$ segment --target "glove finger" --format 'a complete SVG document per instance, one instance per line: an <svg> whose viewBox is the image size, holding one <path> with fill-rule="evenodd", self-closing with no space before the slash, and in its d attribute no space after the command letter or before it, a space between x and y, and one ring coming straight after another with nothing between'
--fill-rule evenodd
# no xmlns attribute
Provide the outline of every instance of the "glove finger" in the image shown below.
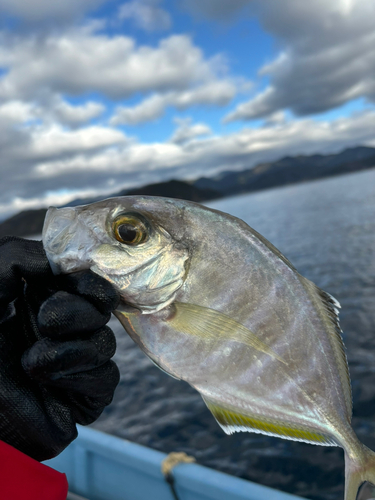
<svg viewBox="0 0 375 500"><path fill-rule="evenodd" d="M101 386L101 394L87 395L78 393L69 392L69 403L72 414L76 422L82 425L88 425L97 419L101 414L106 406L112 402L115 390L118 384L120 377L117 366L113 361L110 361L108 365L103 365L103 370L106 372L99 375L108 379L106 387ZM96 385L100 384L97 380Z"/></svg>
<svg viewBox="0 0 375 500"><path fill-rule="evenodd" d="M37 342L29 349L24 354L22 358L22 365L29 377L42 383L47 383L52 384L57 380L71 374L88 371L104 364L114 355L116 347L116 342L115 337L112 331L109 327L104 327L97 331L88 339L80 339L69 341L61 342L45 338Z"/></svg>
<svg viewBox="0 0 375 500"><path fill-rule="evenodd" d="M44 383L45 387L49 386L52 388L61 390L62 389L80 396L92 398L102 405L107 405L112 399L114 391L120 379L119 371L117 366L111 359L104 364L96 368L82 372L67 375L55 380L48 381Z"/></svg>
<svg viewBox="0 0 375 500"><path fill-rule="evenodd" d="M48 282L53 282L54 278L51 270L41 241L37 241L27 240L12 236L7 236L0 239L0 308L4 309L8 303L14 300L22 290L24 285L24 279L28 282L38 283L41 279L45 285Z"/></svg>
<svg viewBox="0 0 375 500"><path fill-rule="evenodd" d="M99 311L90 302L79 296L70 294L64 291L59 291L46 300L41 307L38 316L38 324L40 332L48 337L54 339L59 339L70 338L73 336L83 335L94 331L105 325L110 320L110 313L104 314Z"/></svg>
<svg viewBox="0 0 375 500"><path fill-rule="evenodd" d="M118 305L120 301L120 296L111 283L95 273L89 270L85 270L66 275L62 275L58 276L58 283L60 288L70 293L79 295L83 297L95 306L101 313L106 314L112 312Z"/></svg>

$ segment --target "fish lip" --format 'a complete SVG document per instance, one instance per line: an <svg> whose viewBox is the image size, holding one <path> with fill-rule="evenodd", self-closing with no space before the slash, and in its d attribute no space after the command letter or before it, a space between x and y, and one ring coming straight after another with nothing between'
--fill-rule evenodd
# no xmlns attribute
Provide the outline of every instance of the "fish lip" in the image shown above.
<svg viewBox="0 0 375 500"><path fill-rule="evenodd" d="M82 227L85 222L81 220L80 215L73 207L66 207L60 208L50 207L47 212L43 228L42 239L45 252L51 268L54 275L62 274L68 274L90 268L92 265L91 257L84 255L91 253L91 248L95 243L95 234L91 227L84 226L88 234L84 243L77 244L77 237L82 231ZM88 240L93 242L90 244L86 244Z"/></svg>
<svg viewBox="0 0 375 500"><path fill-rule="evenodd" d="M61 216L61 209L54 207L49 207L46 214L42 232L42 239L45 252L53 274L58 275L61 271L61 266L56 261L56 254L59 254L61 250L65 245L62 243L71 230L71 225L75 222L76 218L75 213L71 210L65 210L63 216ZM56 217L60 218L58 224L56 224Z"/></svg>

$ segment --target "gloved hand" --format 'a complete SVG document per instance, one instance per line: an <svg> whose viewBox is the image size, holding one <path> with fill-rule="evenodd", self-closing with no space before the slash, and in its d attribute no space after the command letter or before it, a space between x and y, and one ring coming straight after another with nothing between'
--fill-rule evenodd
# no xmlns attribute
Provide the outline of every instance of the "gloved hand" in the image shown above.
<svg viewBox="0 0 375 500"><path fill-rule="evenodd" d="M42 461L56 456L77 436L76 423L87 425L99 417L105 406L110 403L119 380L119 372L114 362L110 360L115 351L116 344L113 332L105 325L119 302L119 296L110 283L89 270L60 277L53 277L41 242L24 240L16 237L0 238L0 439L37 460Z"/></svg>

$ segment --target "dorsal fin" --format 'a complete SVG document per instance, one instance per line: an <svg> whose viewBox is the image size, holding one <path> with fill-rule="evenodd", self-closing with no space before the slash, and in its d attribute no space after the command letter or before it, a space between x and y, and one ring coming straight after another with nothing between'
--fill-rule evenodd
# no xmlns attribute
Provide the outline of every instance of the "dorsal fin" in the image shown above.
<svg viewBox="0 0 375 500"><path fill-rule="evenodd" d="M322 290L309 280L299 275L302 283L311 293L315 300L320 306L318 310L324 317L324 319L328 327L327 329L331 336L331 343L335 356L344 393L346 407L349 420L351 419L352 411L352 397L350 377L345 346L342 337L342 331L339 322L339 310L341 307L340 303L330 294Z"/></svg>
<svg viewBox="0 0 375 500"><path fill-rule="evenodd" d="M238 412L223 406L215 402L208 397L201 394L204 401L220 426L226 434L230 434L243 431L259 433L278 437L291 440L307 442L312 444L330 446L337 446L337 444L330 436L325 435L307 427L297 426L295 423L291 424L284 422L278 422L277 420L267 419L259 415L242 414Z"/></svg>

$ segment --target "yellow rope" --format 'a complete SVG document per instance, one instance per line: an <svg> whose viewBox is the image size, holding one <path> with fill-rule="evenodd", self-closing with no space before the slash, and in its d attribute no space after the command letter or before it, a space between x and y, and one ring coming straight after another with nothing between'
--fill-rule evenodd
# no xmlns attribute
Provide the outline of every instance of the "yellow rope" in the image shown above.
<svg viewBox="0 0 375 500"><path fill-rule="evenodd" d="M165 477L169 476L173 468L178 465L182 463L192 463L196 461L194 457L189 456L183 452L170 452L167 456L162 462L161 467L162 472Z"/></svg>

